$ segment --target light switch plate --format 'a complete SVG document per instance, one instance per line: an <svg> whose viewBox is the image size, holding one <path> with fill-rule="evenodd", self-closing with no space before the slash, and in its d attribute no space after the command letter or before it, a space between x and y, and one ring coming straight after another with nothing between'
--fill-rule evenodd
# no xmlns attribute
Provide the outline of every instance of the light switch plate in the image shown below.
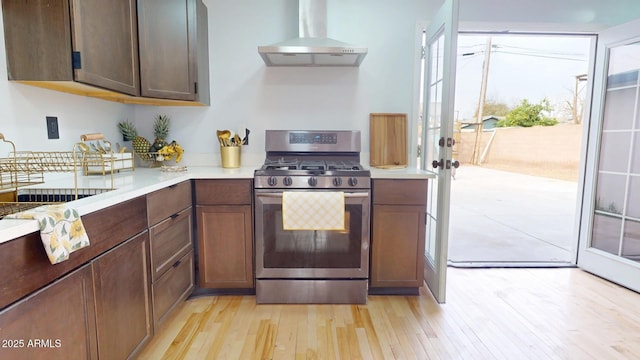
<svg viewBox="0 0 640 360"><path fill-rule="evenodd" d="M47 116L46 119L47 129L48 139L59 139L58 118L56 117L51 116Z"/></svg>

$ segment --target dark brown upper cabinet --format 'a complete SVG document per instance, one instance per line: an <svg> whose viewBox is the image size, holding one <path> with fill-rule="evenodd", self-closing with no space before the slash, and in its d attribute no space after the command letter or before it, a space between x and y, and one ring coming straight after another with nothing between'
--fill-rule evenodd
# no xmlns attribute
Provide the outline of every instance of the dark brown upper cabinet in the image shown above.
<svg viewBox="0 0 640 360"><path fill-rule="evenodd" d="M207 10L201 0L30 0L2 0L8 75L9 80L51 89L125 103L159 105L209 105L207 21Z"/></svg>
<svg viewBox="0 0 640 360"><path fill-rule="evenodd" d="M136 0L71 0L72 64L76 81L136 96L140 95L138 63L138 42L136 4Z"/></svg>
<svg viewBox="0 0 640 360"><path fill-rule="evenodd" d="M208 83L207 25L206 16L206 8L200 0L138 0L139 33L140 43L141 92L143 96L158 98L186 100L208 102L209 94L208 86L201 86ZM198 66L202 64L207 66Z"/></svg>

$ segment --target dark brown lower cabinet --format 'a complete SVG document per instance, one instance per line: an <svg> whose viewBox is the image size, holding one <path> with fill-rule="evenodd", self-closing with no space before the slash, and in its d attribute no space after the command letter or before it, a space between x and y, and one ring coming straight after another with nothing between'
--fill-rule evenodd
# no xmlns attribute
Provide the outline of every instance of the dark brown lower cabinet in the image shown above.
<svg viewBox="0 0 640 360"><path fill-rule="evenodd" d="M172 264L171 268L152 284L153 303L154 327L156 330L169 315L174 308L190 295L195 287L194 277L194 266L193 251L191 251Z"/></svg>
<svg viewBox="0 0 640 360"><path fill-rule="evenodd" d="M369 294L419 294L419 289L423 284L423 279L426 221L427 179L374 179L372 184L372 232Z"/></svg>
<svg viewBox="0 0 640 360"><path fill-rule="evenodd" d="M425 226L425 218L424 207L417 206L377 205L374 208L373 223L373 235L371 278L371 287L410 287L417 288L422 287Z"/></svg>
<svg viewBox="0 0 640 360"><path fill-rule="evenodd" d="M216 206L198 206L196 210L198 224L199 288L228 289L250 289L254 288L253 273L252 213L250 205L220 205Z"/></svg>
<svg viewBox="0 0 640 360"><path fill-rule="evenodd" d="M0 314L0 359L97 359L97 355L93 290L91 265L87 264L3 310Z"/></svg>
<svg viewBox="0 0 640 360"><path fill-rule="evenodd" d="M145 231L115 248L96 258L92 263L93 278L95 295L96 329L98 345L99 359L126 359L132 357L151 339L153 332L151 313L148 232Z"/></svg>

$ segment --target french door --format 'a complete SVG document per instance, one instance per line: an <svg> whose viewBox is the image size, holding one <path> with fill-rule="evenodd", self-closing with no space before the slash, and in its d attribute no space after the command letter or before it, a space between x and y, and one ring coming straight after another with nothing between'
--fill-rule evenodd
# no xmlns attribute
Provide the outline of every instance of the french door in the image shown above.
<svg viewBox="0 0 640 360"><path fill-rule="evenodd" d="M458 0L446 0L432 19L425 31L425 38L424 54L426 62L422 92L423 113L422 118L422 150L420 168L437 172L437 177L430 187L428 195L424 274L427 285L438 302L443 304L445 300L449 218L449 207L451 180L453 124L454 116L455 74L457 47L458 17Z"/></svg>
<svg viewBox="0 0 640 360"><path fill-rule="evenodd" d="M639 292L640 290L640 19L635 21L608 29L599 35L594 66L593 93L591 104L591 123L587 148L586 163L578 256L578 266L588 271Z"/></svg>

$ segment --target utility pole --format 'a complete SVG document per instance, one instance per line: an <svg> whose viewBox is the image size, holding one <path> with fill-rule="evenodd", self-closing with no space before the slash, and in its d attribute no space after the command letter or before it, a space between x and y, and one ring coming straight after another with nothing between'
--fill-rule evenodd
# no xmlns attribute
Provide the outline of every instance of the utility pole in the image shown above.
<svg viewBox="0 0 640 360"><path fill-rule="evenodd" d="M488 78L492 44L492 37L488 35L486 43L484 57L482 79L475 128L475 138L474 147L472 155L472 164L479 164L480 158L480 149L481 136L483 128L484 106L486 98L486 94Z"/></svg>
<svg viewBox="0 0 640 360"><path fill-rule="evenodd" d="M580 82L586 81L587 79L587 75L585 74L580 74L582 75L577 75L575 78L575 87L573 97L573 115L572 113L573 118L572 120L573 124L580 124L582 119L582 112L581 110L579 114L578 112L578 100L579 86Z"/></svg>

